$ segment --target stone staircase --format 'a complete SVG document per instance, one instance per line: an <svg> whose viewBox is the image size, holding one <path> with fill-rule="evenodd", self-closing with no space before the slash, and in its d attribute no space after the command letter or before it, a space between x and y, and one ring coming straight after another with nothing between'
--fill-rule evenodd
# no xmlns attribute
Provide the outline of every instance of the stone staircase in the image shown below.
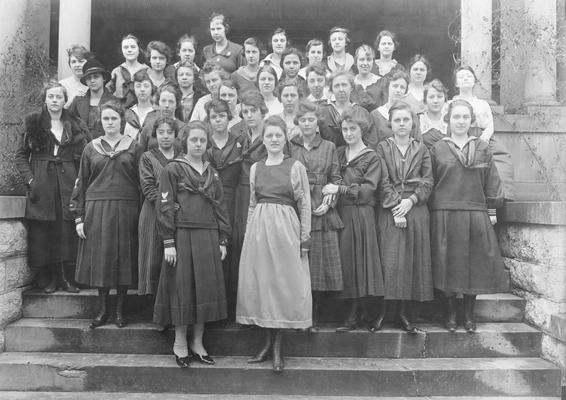
<svg viewBox="0 0 566 400"><path fill-rule="evenodd" d="M426 304L419 311L418 335L409 335L388 324L378 334L360 330L349 333L335 333L334 329L345 313L341 303L329 301L321 318L324 322L321 333L290 332L285 336L283 349L287 369L281 374L273 374L270 362L248 366L245 358L254 353L261 341L261 332L253 329L242 329L235 325L210 324L205 335L207 349L217 362L214 367L193 362L188 370L178 369L171 354L173 332L160 333L150 321L151 309L148 299L130 292L126 309L131 323L121 330L111 323L91 331L88 326L98 304L95 290L84 290L78 294L58 293L47 295L33 289L23 295L23 318L6 327L5 352L0 354L0 399L265 399L415 399L560 399L560 369L540 358L541 336L539 331L523 323L524 301L516 296L504 294L478 296L476 310L479 331L472 336L461 329L455 333L446 332L439 323L442 307L437 303Z"/></svg>

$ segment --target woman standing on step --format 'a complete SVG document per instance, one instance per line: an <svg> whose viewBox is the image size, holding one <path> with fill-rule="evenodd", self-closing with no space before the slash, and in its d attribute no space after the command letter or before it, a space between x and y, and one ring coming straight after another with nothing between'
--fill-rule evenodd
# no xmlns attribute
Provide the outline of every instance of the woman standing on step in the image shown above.
<svg viewBox="0 0 566 400"><path fill-rule="evenodd" d="M464 100L454 100L449 105L445 119L448 124L448 134L434 145L431 150L432 167L435 184L429 204L431 212L431 251L433 270L434 287L445 293L448 311L446 321L446 328L451 331L456 330L456 294L461 293L464 298L464 327L470 334L476 331L473 315L476 295L484 293L498 293L507 289L507 279L495 232L488 216L487 207L501 207L503 200L503 193L500 179L487 143L479 138L469 134L470 128L475 121L474 109L471 104Z"/></svg>
<svg viewBox="0 0 566 400"><path fill-rule="evenodd" d="M209 134L208 126L200 121L191 121L186 128L186 155L177 157L166 165L159 179L157 215L159 233L163 241L165 263L162 268L154 310L154 322L162 326L166 326L171 324L175 326L175 341L173 350L177 364L182 368L187 368L191 358L207 364L214 364L214 360L208 354L202 342L205 323L226 318L226 301L222 263L227 254L227 247L230 230L227 212L224 206L222 184L218 174L207 161L202 160L206 152ZM187 340L188 325L192 325L192 340L189 346Z"/></svg>
<svg viewBox="0 0 566 400"><path fill-rule="evenodd" d="M310 246L311 210L309 183L305 167L298 161L285 155L283 151L287 140L286 124L280 117L272 116L266 120L263 129L263 142L267 150L267 158L253 164L250 171L250 198L247 227L240 262L236 322L264 327L265 335L264 345L256 356L249 359L249 363L264 362L272 348L273 372L282 372L284 365L281 350L283 329L294 329L309 328L312 324L312 308L311 288L308 261L308 250Z"/></svg>
<svg viewBox="0 0 566 400"><path fill-rule="evenodd" d="M136 283L138 245L139 183L138 163L140 152L139 144L127 135L122 135L125 124L123 107L116 100L101 105L101 121L104 135L94 140L85 147L81 160L80 168L71 199L71 210L75 218L76 231L80 239L77 260L76 281L82 284L98 288L100 300L99 312L90 325L91 329L105 324L109 314L107 305L110 288L117 288L116 325L121 328L127 325L122 312L128 287Z"/></svg>
<svg viewBox="0 0 566 400"><path fill-rule="evenodd" d="M72 116L63 106L67 101L67 93L62 84L50 80L43 90L44 105L41 110L25 117L25 131L15 157L15 164L28 188L25 217L28 221L28 265L38 274L37 283L47 294L56 291L59 283L63 289L69 292L79 292L72 279L76 258L77 239L74 232L73 217L69 211L68 206L74 183L77 175L79 160L87 141L86 127L79 119Z"/></svg>

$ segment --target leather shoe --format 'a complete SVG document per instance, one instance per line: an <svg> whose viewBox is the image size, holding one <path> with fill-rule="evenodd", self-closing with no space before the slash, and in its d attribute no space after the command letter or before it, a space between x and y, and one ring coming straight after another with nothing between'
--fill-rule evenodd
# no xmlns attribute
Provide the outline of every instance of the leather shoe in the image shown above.
<svg viewBox="0 0 566 400"><path fill-rule="evenodd" d="M188 368L190 364L190 356L183 357L179 357L176 355L175 354L175 358L177 365L181 368Z"/></svg>
<svg viewBox="0 0 566 400"><path fill-rule="evenodd" d="M105 314L101 314L94 318L91 322L89 326L92 329L102 326L106 324L108 318L108 314L107 313Z"/></svg>
<svg viewBox="0 0 566 400"><path fill-rule="evenodd" d="M191 350L190 353L190 358L191 358L202 363L210 365L214 365L215 363L215 361L208 355L202 355L195 352Z"/></svg>
<svg viewBox="0 0 566 400"><path fill-rule="evenodd" d="M403 330L404 330L410 334L415 334L418 332L417 331L413 324L404 316L400 316L398 323Z"/></svg>

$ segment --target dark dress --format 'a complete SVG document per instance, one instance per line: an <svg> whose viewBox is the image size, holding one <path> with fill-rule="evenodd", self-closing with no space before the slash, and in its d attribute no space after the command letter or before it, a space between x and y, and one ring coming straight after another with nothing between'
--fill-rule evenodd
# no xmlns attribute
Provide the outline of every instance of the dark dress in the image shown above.
<svg viewBox="0 0 566 400"><path fill-rule="evenodd" d="M152 294L156 293L159 280L161 266L163 259L163 248L162 241L158 234L157 228L156 202L159 197L158 186L158 182L160 175L168 160L159 149L153 149L142 154L139 167L140 185L144 200L140 214L138 228L139 241L138 262L138 295ZM179 154L175 154L175 158Z"/></svg>
<svg viewBox="0 0 566 400"><path fill-rule="evenodd" d="M154 124L157 118L161 116L161 112L158 110L154 110L147 114L138 137L138 141L142 152L158 148L157 140L153 135L152 137ZM183 152L183 141L185 138L184 133L184 129L186 125L183 121L175 118L178 124L179 128L175 142L175 150L180 153Z"/></svg>
<svg viewBox="0 0 566 400"><path fill-rule="evenodd" d="M25 130L15 156L15 164L28 188L25 217L28 223L28 265L33 268L62 263L74 263L76 259L77 239L73 218L68 207L79 167L79 160L87 140L86 127L66 110L62 111L61 119L63 126L61 141L57 140L51 130L51 118L45 106L40 112L33 113L25 117ZM54 155L55 146L59 146L56 155Z"/></svg>
<svg viewBox="0 0 566 400"><path fill-rule="evenodd" d="M101 105L108 101L119 101L116 97L112 95L108 89L104 88L103 93L98 106L90 106L90 99L91 95L90 88L84 96L76 96L68 109L71 114L81 119L86 125L88 129L89 141L104 135L104 133L100 119L100 105Z"/></svg>
<svg viewBox="0 0 566 400"><path fill-rule="evenodd" d="M375 152L369 148L365 149L349 162L347 160L347 146L338 149L338 158L341 169L342 181L338 203L338 212L344 224L344 228L340 234L340 249L344 288L337 296L344 298L361 298L367 296L384 296L384 285L375 222L375 196L381 176L381 162Z"/></svg>
<svg viewBox="0 0 566 400"><path fill-rule="evenodd" d="M220 53L216 53L215 42L204 47L202 54L204 61L210 60L221 67L229 74L230 74L237 70L243 63L243 46L228 40L225 49Z"/></svg>
<svg viewBox="0 0 566 400"><path fill-rule="evenodd" d="M358 83L355 84L350 97L351 101L365 108L368 112L372 112L373 110L387 102L387 86L388 80L380 78L376 82L364 87Z"/></svg>
<svg viewBox="0 0 566 400"><path fill-rule="evenodd" d="M312 291L334 291L343 289L342 268L340 261L340 255L338 233L344 226L333 203L326 214L321 216L311 215L311 246L309 254L309 264L311 280ZM292 138L290 148L292 157L302 163L306 169L310 187L311 209L315 210L321 205L323 200L322 189L327 183L340 184L342 180L335 145L330 142L322 139L319 134L315 136L310 151L304 147L302 136Z"/></svg>
<svg viewBox="0 0 566 400"><path fill-rule="evenodd" d="M71 201L71 210L74 214L76 223L84 222L84 232L87 239L80 239L77 259L76 282L95 287L115 287L119 285L133 285L136 281L138 246L139 182L138 162L140 153L138 144L125 134L113 149L102 137L94 140L86 146L82 155L80 168Z"/></svg>
<svg viewBox="0 0 566 400"><path fill-rule="evenodd" d="M177 158L166 165L159 179L159 203L157 207L158 228L165 248L176 247L177 253L177 264L173 267L164 262L161 273L154 309L153 322L163 326L171 323L176 326L207 322L226 318L226 300L220 250L219 244L226 245L230 230L227 214L223 206L221 181L217 173L207 161L202 175L191 166L185 158Z"/></svg>
<svg viewBox="0 0 566 400"><path fill-rule="evenodd" d="M346 145L346 143L343 138L340 121L341 121L341 115L332 102L328 102L328 103L321 105L321 111L323 123L319 124L320 134L323 139L333 142L337 148ZM368 129L365 133L364 131L362 139L365 145L374 150L377 148L378 139L377 137L377 133L374 128L373 122L367 110L358 104L353 103L351 107L353 107L358 118L366 120L368 125Z"/></svg>
<svg viewBox="0 0 566 400"><path fill-rule="evenodd" d="M390 126L388 118L383 115L381 111L384 110L388 115L389 109L386 104L382 106L377 108L373 111L370 114L373 126L375 130L378 143L388 138L393 136L393 132ZM415 125L413 130L410 136L418 141L422 141L420 130L419 118L415 118L417 119L412 123Z"/></svg>
<svg viewBox="0 0 566 400"><path fill-rule="evenodd" d="M377 207L377 222L379 246L384 279L386 299L428 301L433 299L433 290L430 247L430 220L429 211L426 203L430 195L433 184L432 169L429 152L423 144L412 139L404 156L401 152L392 137L379 144L377 153L382 160L387 172L387 179L382 180L379 195L380 203ZM391 209L407 198L412 198L415 204L406 215L407 228L396 228Z"/></svg>
<svg viewBox="0 0 566 400"><path fill-rule="evenodd" d="M444 138L436 143L431 150L431 157L435 184L429 204L431 211L431 251L433 270L434 287L442 291L468 294L495 293L508 290L507 279L495 232L488 217L487 208L501 206L503 199L502 185L487 144L472 135L467 144L461 149L448 137Z"/></svg>

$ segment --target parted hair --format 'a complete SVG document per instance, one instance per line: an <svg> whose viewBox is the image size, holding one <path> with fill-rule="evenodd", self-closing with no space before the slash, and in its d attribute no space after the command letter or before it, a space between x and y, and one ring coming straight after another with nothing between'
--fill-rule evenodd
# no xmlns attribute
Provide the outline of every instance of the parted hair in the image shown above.
<svg viewBox="0 0 566 400"><path fill-rule="evenodd" d="M176 137L179 131L179 125L176 119L172 117L167 116L160 114L154 122L152 130L151 137L156 137L156 133L159 126L163 124L167 124L174 132Z"/></svg>
<svg viewBox="0 0 566 400"><path fill-rule="evenodd" d="M369 130L369 121L360 114L354 107L350 106L343 112L340 121L340 126L345 122L353 123L359 126L362 132L362 134L366 134Z"/></svg>

